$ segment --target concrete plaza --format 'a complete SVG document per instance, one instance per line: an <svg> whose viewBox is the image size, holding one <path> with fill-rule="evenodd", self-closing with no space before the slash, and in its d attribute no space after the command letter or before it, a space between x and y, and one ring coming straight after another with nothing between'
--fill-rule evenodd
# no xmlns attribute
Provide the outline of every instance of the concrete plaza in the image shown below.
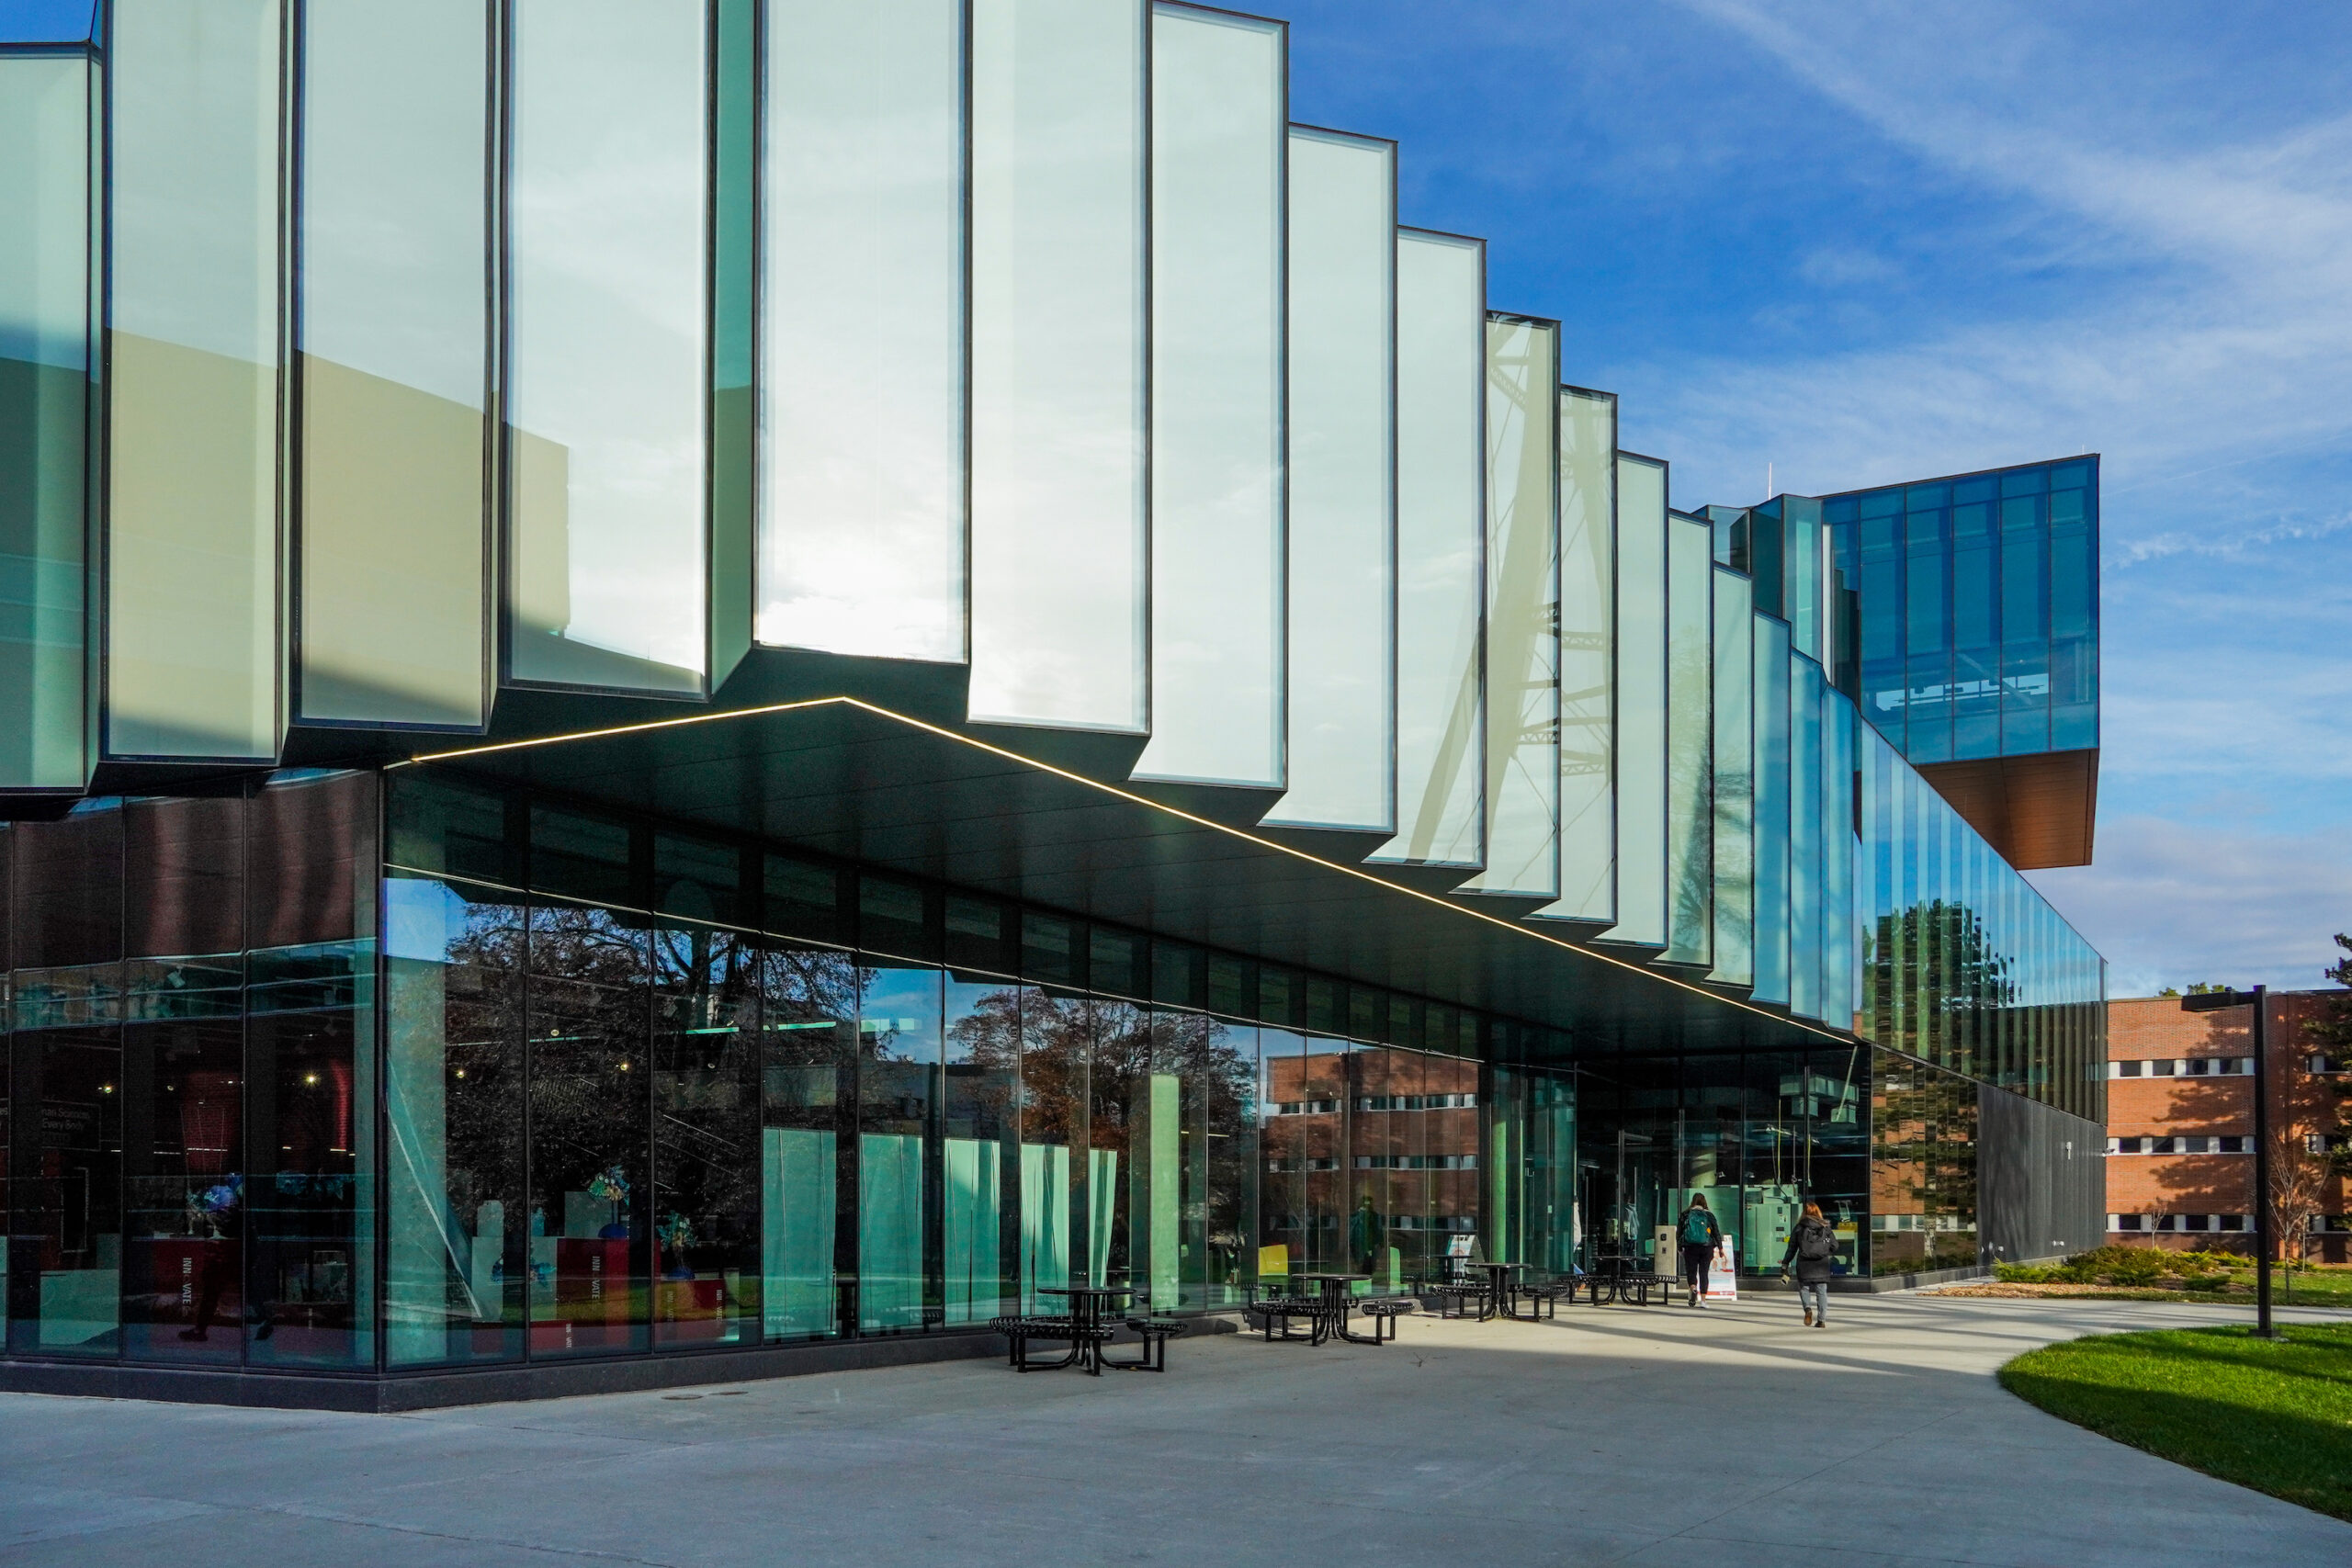
<svg viewBox="0 0 2352 1568"><path fill-rule="evenodd" d="M394 1416L328 1415L0 1394L0 1565L148 1563L821 1565L1397 1562L1819 1564L2203 1564L2249 1556L2298 1564L2352 1563L2352 1528L2109 1442L2013 1400L1988 1374L2018 1350L2078 1333L2222 1322L2242 1314L2165 1304L1838 1297L1831 1330L1801 1328L1792 1296L1770 1295L1710 1309L1564 1308L1556 1324L1405 1322L1396 1346L1306 1348L1225 1334L1177 1341L1168 1375L1013 1374L1000 1362L974 1361Z"/></svg>

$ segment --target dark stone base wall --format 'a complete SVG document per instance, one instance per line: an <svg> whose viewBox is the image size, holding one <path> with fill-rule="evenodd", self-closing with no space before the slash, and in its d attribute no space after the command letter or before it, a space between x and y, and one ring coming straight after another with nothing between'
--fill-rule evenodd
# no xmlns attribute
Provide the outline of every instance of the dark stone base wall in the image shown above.
<svg viewBox="0 0 2352 1568"><path fill-rule="evenodd" d="M1979 1239L1996 1262L2032 1262L2091 1250L2107 1241L2105 1130L2101 1125L2000 1089L1978 1087Z"/></svg>
<svg viewBox="0 0 2352 1568"><path fill-rule="evenodd" d="M536 1364L494 1369L385 1376L307 1376L159 1367L0 1359L0 1392L274 1408L387 1414L452 1406L649 1391L1003 1356L1006 1342L993 1332L975 1331L707 1353ZM1232 1332L1239 1325L1234 1318L1212 1315L1193 1320L1193 1334Z"/></svg>

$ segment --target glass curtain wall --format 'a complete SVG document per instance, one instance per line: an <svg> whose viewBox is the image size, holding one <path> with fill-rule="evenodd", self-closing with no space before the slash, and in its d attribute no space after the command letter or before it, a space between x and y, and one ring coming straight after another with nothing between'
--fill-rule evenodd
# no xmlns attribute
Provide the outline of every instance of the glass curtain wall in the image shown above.
<svg viewBox="0 0 2352 1568"><path fill-rule="evenodd" d="M1486 869L1456 891L1555 899L1559 892L1560 590L1557 322L1493 316L1487 323L1487 589L1485 663L1492 703L1486 739Z"/></svg>
<svg viewBox="0 0 2352 1568"><path fill-rule="evenodd" d="M11 626L0 634L0 788L79 788L86 782L94 753L86 601L91 529L91 474L98 204L94 197L100 142L94 130L100 68L84 57L28 55L0 58L0 209L13 216L0 235L0 559L9 562L1 597L11 604Z"/></svg>
<svg viewBox="0 0 2352 1568"><path fill-rule="evenodd" d="M1815 1050L1634 1058L1587 1064L1576 1075L1579 1197L1584 1226L1579 1255L1588 1269L1599 1258L1623 1255L1673 1270L1671 1222L1694 1194L1703 1196L1721 1224L1740 1274L1776 1274L1804 1203L1819 1202L1838 1240L1833 1269L1840 1276L1867 1272L1872 1174L1871 1131L1863 1111L1871 1088L1866 1046Z"/></svg>
<svg viewBox="0 0 2352 1568"><path fill-rule="evenodd" d="M303 12L300 227L302 277L296 340L300 403L300 709L304 719L346 724L480 728L490 691L488 314L486 267L491 132L490 16L483 0L420 0L393 8L360 0L310 0Z"/></svg>
<svg viewBox="0 0 2352 1568"><path fill-rule="evenodd" d="M511 6L504 254L508 314L504 403L509 559L507 678L536 684L695 696L707 689L706 564L709 305L709 7L701 0L518 0Z"/></svg>
<svg viewBox="0 0 2352 1568"><path fill-rule="evenodd" d="M121 755L271 760L283 732L278 444L283 287L280 163L286 17L281 0L223 0L196 7L170 0L131 0L108 7L109 147L107 750Z"/></svg>
<svg viewBox="0 0 2352 1568"><path fill-rule="evenodd" d="M1148 0L972 0L971 626L970 716L975 720L1140 732L1148 727L1148 465L1147 459L1148 243Z"/></svg>
<svg viewBox="0 0 2352 1568"><path fill-rule="evenodd" d="M1668 872L1668 468L1663 462L1620 452L1615 462L1617 495L1615 723L1616 924L1605 935L1607 940L1663 949L1670 936Z"/></svg>
<svg viewBox="0 0 2352 1568"><path fill-rule="evenodd" d="M1283 25L1177 6L1158 6L1152 18L1151 260L1151 739L1136 764L1136 776L1280 788L1283 782L1283 488L1285 58Z"/></svg>
<svg viewBox="0 0 2352 1568"><path fill-rule="evenodd" d="M1396 836L1372 858L1380 862L1478 868L1483 864L1486 725L1481 649L1485 575L1485 289L1483 241L1399 229L1396 239L1397 336L1397 537Z"/></svg>
<svg viewBox="0 0 2352 1568"><path fill-rule="evenodd" d="M1287 652L1286 793L1266 822L1387 832L1395 829L1396 628L1396 148L1391 142L1295 128L1288 134L1286 265Z"/></svg>
<svg viewBox="0 0 2352 1568"><path fill-rule="evenodd" d="M373 1037L373 783L365 774L272 782L253 795L204 800L102 800L36 832L8 833L12 1097L17 1111L7 1279L10 1349L24 1354L220 1367L351 1369L374 1365Z"/></svg>
<svg viewBox="0 0 2352 1568"><path fill-rule="evenodd" d="M2095 1121L2103 1116L2104 977L2098 955L1896 753L1891 741L1876 730L1853 736L1863 788L1859 848L1856 1031L1884 1047L1992 1082Z"/></svg>
<svg viewBox="0 0 2352 1568"><path fill-rule="evenodd" d="M966 6L961 0L881 0L848 6L827 0L769 0L764 17L759 506L755 632L759 642L856 655L960 662L966 659Z"/></svg>

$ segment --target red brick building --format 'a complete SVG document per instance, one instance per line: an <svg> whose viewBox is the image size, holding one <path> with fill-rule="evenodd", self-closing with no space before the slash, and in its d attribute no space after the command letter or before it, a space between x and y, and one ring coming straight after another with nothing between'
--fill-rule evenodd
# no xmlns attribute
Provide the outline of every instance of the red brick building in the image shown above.
<svg viewBox="0 0 2352 1568"><path fill-rule="evenodd" d="M2177 998L2112 999L2109 1004L2108 1167L2109 1240L2173 1247L2252 1250L2255 1225L2252 1007L2201 1013L2184 1012ZM2345 1104L2338 1088L2352 1089L2351 1063L2324 1056L2304 1025L2322 1017L2343 990L2272 994L2267 1021L2275 1190L2281 1171L2296 1173L2301 1187L2284 1207L2310 1213L2309 1254L2319 1260L2344 1261L2352 1254L2352 1197L2344 1176L2332 1170L2345 1145ZM2291 1239L2281 1231L2281 1257L2292 1255Z"/></svg>

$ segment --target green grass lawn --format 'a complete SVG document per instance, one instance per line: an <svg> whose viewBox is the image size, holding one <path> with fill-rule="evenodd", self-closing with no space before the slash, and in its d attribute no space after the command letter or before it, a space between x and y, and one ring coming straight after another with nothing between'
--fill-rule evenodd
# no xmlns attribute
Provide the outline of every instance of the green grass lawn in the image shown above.
<svg viewBox="0 0 2352 1568"><path fill-rule="evenodd" d="M2164 1458L2335 1517L2352 1521L2352 1325L2282 1325L2282 1340L2265 1342L2242 1326L2088 1337L2030 1352L2003 1366L1998 1375L2007 1389L2055 1416Z"/></svg>

